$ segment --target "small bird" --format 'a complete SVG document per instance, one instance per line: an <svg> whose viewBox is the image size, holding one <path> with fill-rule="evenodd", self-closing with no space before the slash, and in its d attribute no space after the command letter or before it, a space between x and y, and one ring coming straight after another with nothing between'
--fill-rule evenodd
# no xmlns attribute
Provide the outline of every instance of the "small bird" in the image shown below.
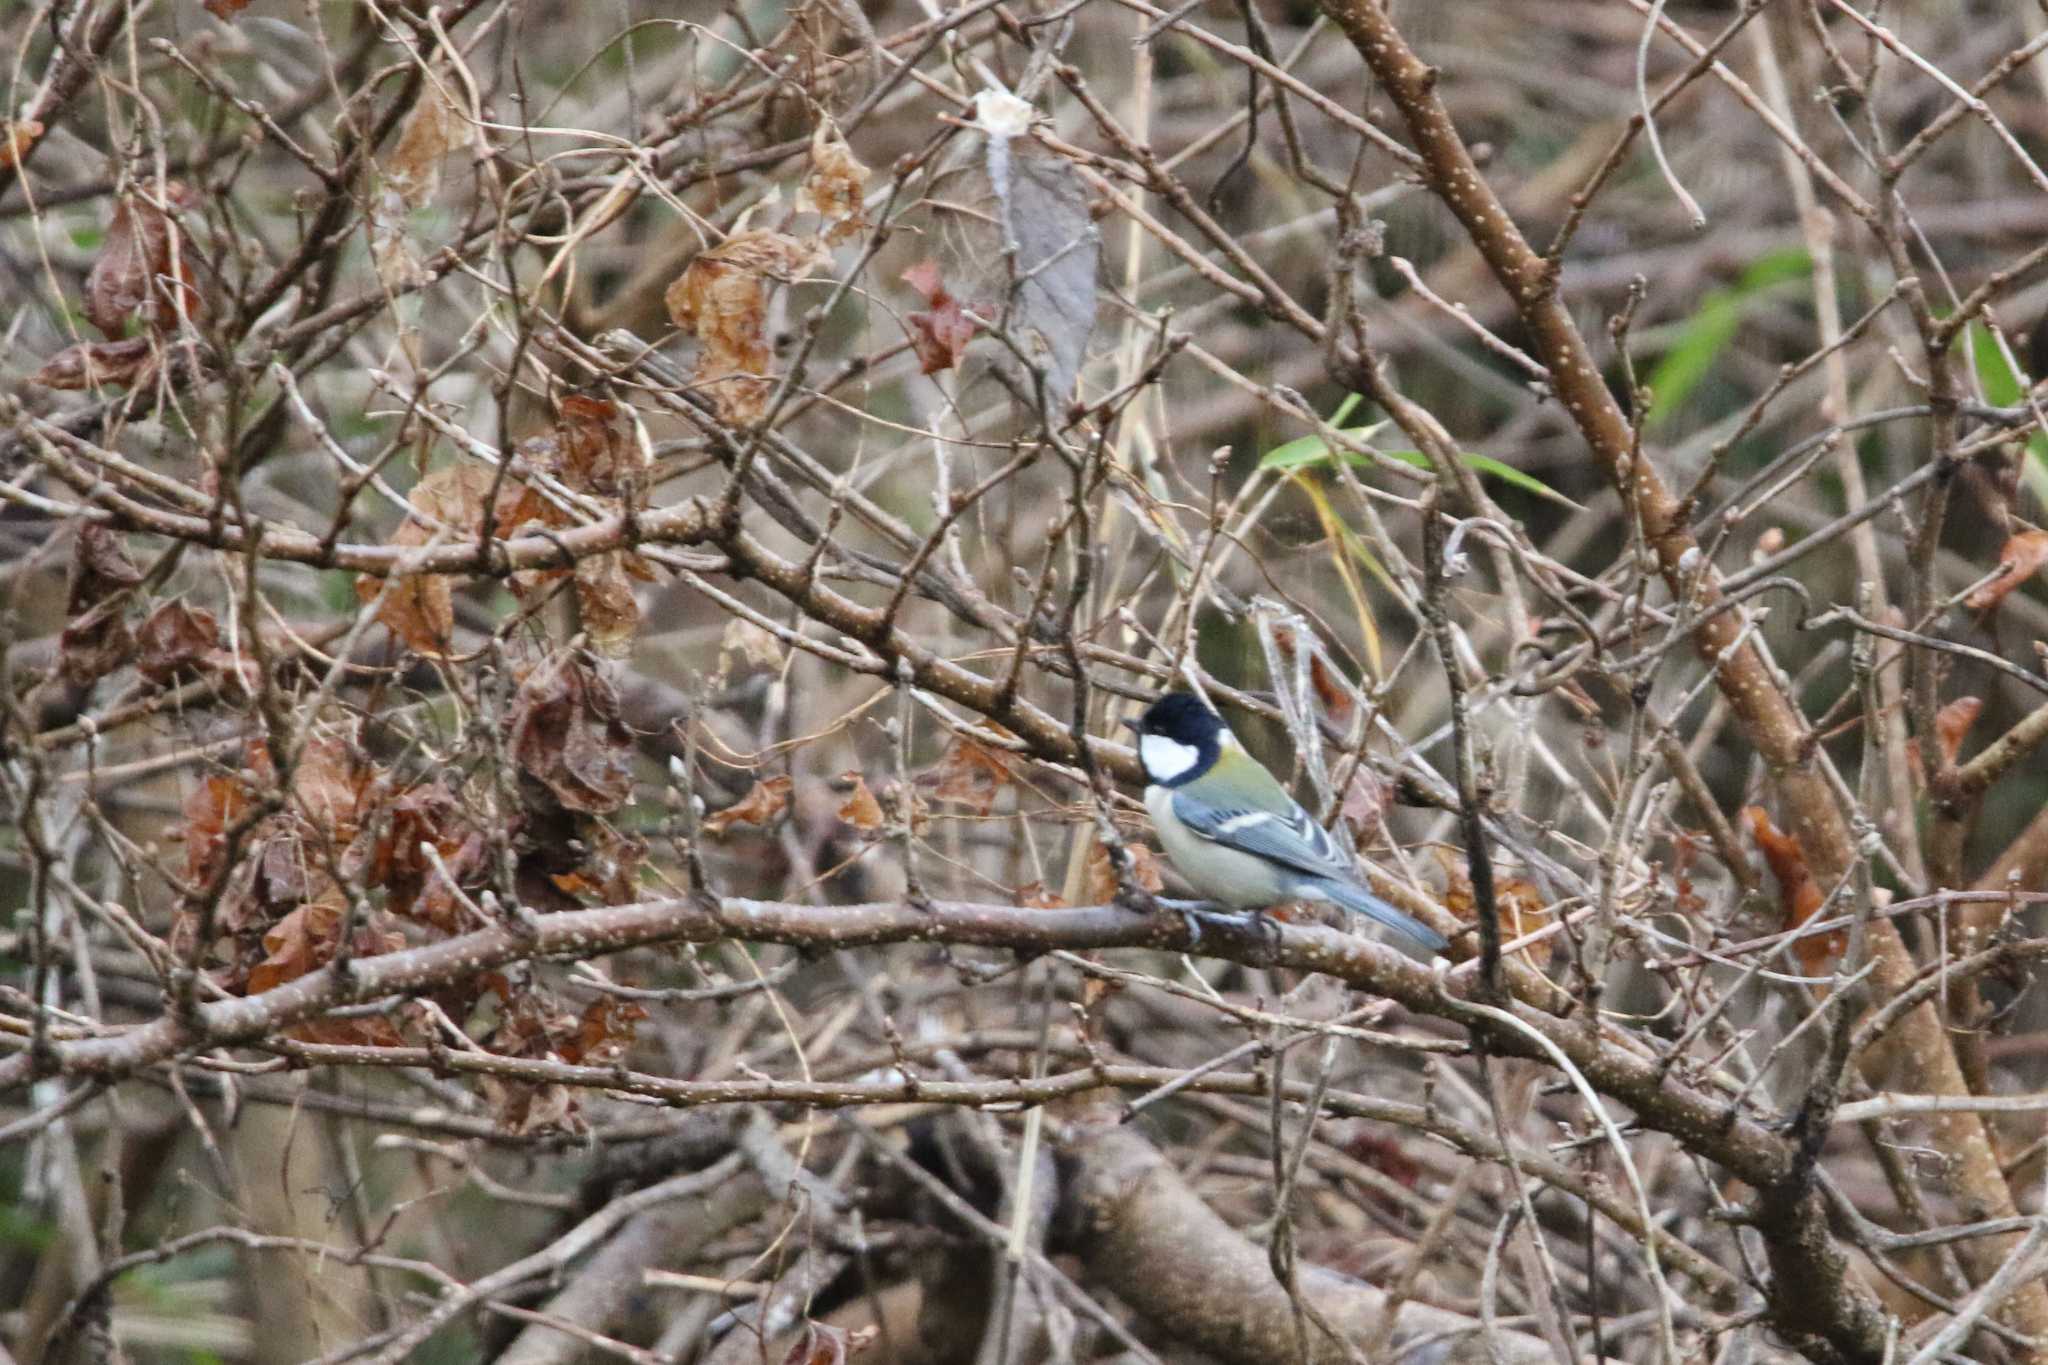
<svg viewBox="0 0 2048 1365"><path fill-rule="evenodd" d="M1171 863L1202 897L1240 909L1261 909L1291 901L1325 901L1380 922L1434 953L1446 947L1445 937L1365 889L1352 859L1241 744L1220 717L1192 693L1168 693L1137 719L1124 722L1137 732L1139 758L1149 780L1144 800Z"/></svg>

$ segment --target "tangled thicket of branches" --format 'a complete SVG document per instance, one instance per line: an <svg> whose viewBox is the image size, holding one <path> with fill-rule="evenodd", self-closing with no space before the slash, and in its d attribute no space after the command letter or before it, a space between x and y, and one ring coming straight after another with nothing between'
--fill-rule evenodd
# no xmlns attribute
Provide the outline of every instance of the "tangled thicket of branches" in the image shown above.
<svg viewBox="0 0 2048 1365"><path fill-rule="evenodd" d="M1697 4L843 0L734 5L39 0L8 19L0 207L9 319L0 402L0 839L1 1355L27 1360L841 1362L2048 1361L2048 1084L2031 982L2048 833L2033 756L2048 733L2048 529L2048 343L2048 36L2028 7L1814 0ZM1189 910L1149 840L1119 722L1169 687L1196 687L1372 861L1374 887L1454 938L1433 966L1299 909L1262 922Z"/></svg>

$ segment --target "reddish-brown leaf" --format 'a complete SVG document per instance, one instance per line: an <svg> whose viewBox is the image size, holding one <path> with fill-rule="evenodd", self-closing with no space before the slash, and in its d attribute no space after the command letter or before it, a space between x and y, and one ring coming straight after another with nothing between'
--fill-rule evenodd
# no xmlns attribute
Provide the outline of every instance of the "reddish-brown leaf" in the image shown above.
<svg viewBox="0 0 2048 1365"><path fill-rule="evenodd" d="M243 10L247 8L251 0L205 0L204 8L223 21L230 21Z"/></svg>
<svg viewBox="0 0 2048 1365"><path fill-rule="evenodd" d="M1328 717L1340 726L1348 723L1356 709L1352 691L1346 681L1320 651L1312 648L1309 661L1310 684ZM1277 624L1273 631L1274 643L1290 661L1294 659L1298 646L1297 633L1291 626Z"/></svg>
<svg viewBox="0 0 2048 1365"><path fill-rule="evenodd" d="M1094 843L1088 856L1087 869L1087 903L1097 905L1108 904L1116 898L1120 887L1114 864L1106 844ZM1164 891L1163 866L1157 852L1144 845L1126 842L1124 849L1130 860L1130 872L1133 884L1155 895Z"/></svg>
<svg viewBox="0 0 2048 1365"><path fill-rule="evenodd" d="M573 896L583 896L604 904L625 904L637 899L639 869L648 849L644 841L617 831L601 820L584 819L576 841L583 851L574 869L550 875L556 889Z"/></svg>
<svg viewBox="0 0 2048 1365"><path fill-rule="evenodd" d="M830 261L820 244L765 229L736 233L719 246L699 254L664 294L670 319L701 342L694 378L726 421L745 425L763 416L772 390L769 332L770 287L776 282L802 278Z"/></svg>
<svg viewBox="0 0 2048 1365"><path fill-rule="evenodd" d="M757 781L745 796L731 806L706 816L703 822L703 831L715 837L722 836L736 824L768 825L778 818L786 807L793 784L789 776L777 776Z"/></svg>
<svg viewBox="0 0 2048 1365"><path fill-rule="evenodd" d="M2048 558L2048 530L2028 529L2017 533L2007 540L2000 553L2000 563L2005 567L1999 575L1965 597L1965 604L1974 611L1988 612L1996 608L2010 593L2030 579Z"/></svg>
<svg viewBox="0 0 2048 1365"><path fill-rule="evenodd" d="M470 891L483 886L488 869L488 848L480 831L475 827L452 791L438 780L411 786L377 803L381 809L363 812L360 832L341 857L340 872L350 884L386 890L386 905L391 914L450 931L465 927L460 891ZM422 850L422 844L431 844L455 886L442 877Z"/></svg>
<svg viewBox="0 0 2048 1365"><path fill-rule="evenodd" d="M992 750L964 736L956 735L933 768L923 776L932 786L933 799L965 805L979 815L986 816L992 811L1001 792L1015 781L1006 763Z"/></svg>
<svg viewBox="0 0 2048 1365"><path fill-rule="evenodd" d="M856 770L842 775L842 781L850 781L852 785L847 799L838 809L838 817L864 835L878 832L885 824L885 817L880 804L865 782L864 777Z"/></svg>
<svg viewBox="0 0 2048 1365"><path fill-rule="evenodd" d="M625 492L641 467L641 452L620 421L620 407L611 401L574 393L560 400L555 452L558 463L554 471L571 489L614 497Z"/></svg>
<svg viewBox="0 0 2048 1365"><path fill-rule="evenodd" d="M1826 899L1810 872L1804 849L1795 836L1777 829L1762 806L1750 806L1743 809L1757 844L1778 885L1786 930L1801 926L1819 910ZM1825 973L1846 944L1846 937L1840 930L1825 935L1800 939L1793 945L1805 970L1814 975Z"/></svg>
<svg viewBox="0 0 2048 1365"><path fill-rule="evenodd" d="M415 548L432 543L458 544L475 539L482 520L482 511L497 480L495 470L479 464L460 464L436 471L422 478L408 496L415 515L409 515L389 540L392 547ZM356 580L357 597L366 604L382 598L377 618L417 653L430 657L445 657L454 627L451 579L441 574L399 575L385 592L385 579L365 573Z"/></svg>
<svg viewBox="0 0 2048 1365"><path fill-rule="evenodd" d="M1544 927L1550 920L1550 912L1539 889L1527 880L1497 874L1495 878L1495 905L1502 916L1503 940L1511 940ZM1446 880L1440 903L1461 922L1474 923L1478 917L1477 901L1463 853L1438 845L1433 851ZM1551 939L1552 953L1562 940Z"/></svg>
<svg viewBox="0 0 2048 1365"><path fill-rule="evenodd" d="M980 326L967 312L942 282L938 265L927 259L907 269L900 277L925 299L929 309L905 315L910 342L919 359L922 373L928 375L956 367Z"/></svg>
<svg viewBox="0 0 2048 1365"><path fill-rule="evenodd" d="M351 842L357 827L362 798L372 774L346 732L323 728L306 739L290 780L297 810L322 836L333 839L339 847Z"/></svg>
<svg viewBox="0 0 2048 1365"><path fill-rule="evenodd" d="M1068 903L1064 898L1048 889L1042 881L1034 881L1016 889L1015 894L1017 902L1020 906L1037 909L1057 909L1067 907Z"/></svg>
<svg viewBox="0 0 2048 1365"><path fill-rule="evenodd" d="M129 321L139 314L153 327L161 331L176 323L173 289L182 290L185 312L196 317L202 303L194 282L193 249L174 220L138 193L124 198L118 206L85 285L84 308L87 317L110 339L119 340ZM180 182L170 182L162 187L162 200L176 212L196 202L196 195Z"/></svg>
<svg viewBox="0 0 2048 1365"><path fill-rule="evenodd" d="M607 1065L621 1058L634 1040L638 1024L649 1017L648 1011L639 1004L606 996L589 1003L578 1020L575 1033L563 1042L560 1049L563 1059L572 1064Z"/></svg>
<svg viewBox="0 0 2048 1365"><path fill-rule="evenodd" d="M0 169L16 167L46 130L42 122L30 119L0 123Z"/></svg>
<svg viewBox="0 0 2048 1365"><path fill-rule="evenodd" d="M30 382L54 390L81 390L106 385L135 387L147 380L155 365L155 353L152 340L146 335L112 342L84 342L67 347L50 358L31 377Z"/></svg>
<svg viewBox="0 0 2048 1365"><path fill-rule="evenodd" d="M126 597L110 598L67 623L60 635L57 667L65 681L74 686L83 687L127 664L134 655L134 641L126 616Z"/></svg>
<svg viewBox="0 0 2048 1365"><path fill-rule="evenodd" d="M216 874L226 831L247 812L252 800L250 790L239 774L210 774L187 794L182 804L180 833L186 845L187 861L186 878L196 884L207 883Z"/></svg>
<svg viewBox="0 0 2048 1365"><path fill-rule="evenodd" d="M136 665L143 678L157 685L169 684L180 672L198 669L205 665L219 644L218 622L211 612L189 607L180 601L160 605L147 619L136 636Z"/></svg>
<svg viewBox="0 0 2048 1365"><path fill-rule="evenodd" d="M564 808L589 814L609 813L625 803L632 794L632 739L620 718L618 698L611 683L574 655L560 654L533 670L521 684L507 724L511 755L524 771L549 789Z"/></svg>
<svg viewBox="0 0 2048 1365"><path fill-rule="evenodd" d="M299 905L264 933L262 941L267 956L249 971L247 993L260 994L307 974L331 958L336 947L343 906L337 898Z"/></svg>
<svg viewBox="0 0 2048 1365"><path fill-rule="evenodd" d="M1938 745L1947 763L1955 763L1968 734L1982 711L1983 701L1975 696L1964 696L1956 699L1940 708L1935 721Z"/></svg>

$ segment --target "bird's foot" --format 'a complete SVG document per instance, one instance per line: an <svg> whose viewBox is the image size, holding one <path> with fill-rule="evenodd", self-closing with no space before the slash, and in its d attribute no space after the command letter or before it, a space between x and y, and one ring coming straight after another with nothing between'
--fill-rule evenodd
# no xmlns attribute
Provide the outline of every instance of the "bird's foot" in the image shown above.
<svg viewBox="0 0 2048 1365"><path fill-rule="evenodd" d="M1203 934L1202 923L1204 919L1241 925L1251 912L1234 913L1214 902L1203 900L1175 900L1162 897L1157 900L1161 906L1178 914L1187 928L1191 947L1199 944Z"/></svg>

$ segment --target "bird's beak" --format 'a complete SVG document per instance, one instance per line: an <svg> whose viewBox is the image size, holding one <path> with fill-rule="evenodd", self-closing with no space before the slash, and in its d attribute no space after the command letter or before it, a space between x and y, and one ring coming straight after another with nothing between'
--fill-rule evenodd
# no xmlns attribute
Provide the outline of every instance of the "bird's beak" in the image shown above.
<svg viewBox="0 0 2048 1365"><path fill-rule="evenodd" d="M1128 717L1119 722L1122 726L1129 729L1135 733L1141 729L1142 723L1141 719Z"/></svg>

